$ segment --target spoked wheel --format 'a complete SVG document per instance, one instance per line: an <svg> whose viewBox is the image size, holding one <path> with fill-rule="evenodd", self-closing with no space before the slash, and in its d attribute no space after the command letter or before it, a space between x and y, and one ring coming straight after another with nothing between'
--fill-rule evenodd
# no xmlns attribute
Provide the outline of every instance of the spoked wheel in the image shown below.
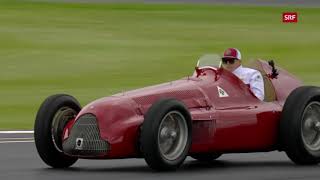
<svg viewBox="0 0 320 180"><path fill-rule="evenodd" d="M158 133L158 144L160 151L161 155L166 159L170 161L177 159L183 152L188 140L188 127L186 121L184 117L180 112L176 111L169 111L165 116L161 121L161 122Z"/></svg>
<svg viewBox="0 0 320 180"><path fill-rule="evenodd" d="M309 103L305 109L302 118L301 135L304 143L306 147L309 151L319 151L320 149L320 103L316 101L312 101L314 102Z"/></svg>
<svg viewBox="0 0 320 180"><path fill-rule="evenodd" d="M188 153L191 143L191 117L186 107L180 102L174 99L164 99L157 102L151 106L146 115L142 127L140 139L142 153L147 163L152 169L161 171L166 170L175 170L182 164L186 157Z"/></svg>
<svg viewBox="0 0 320 180"><path fill-rule="evenodd" d="M70 166L76 162L78 158L68 156L63 153L62 148L62 138L63 130L67 123L74 118L80 112L81 108L77 100L71 96L67 95L60 94L58 95L50 96L44 101L39 110L35 121L34 130L34 135L36 147L39 155L44 162L48 165L55 168L65 168Z"/></svg>
<svg viewBox="0 0 320 180"><path fill-rule="evenodd" d="M308 86L304 86L296 89L290 94L285 103L282 113L281 117L279 133L280 141L280 145L285 152L292 161L297 164L303 165L307 165L318 164L320 161L320 88L316 87Z"/></svg>

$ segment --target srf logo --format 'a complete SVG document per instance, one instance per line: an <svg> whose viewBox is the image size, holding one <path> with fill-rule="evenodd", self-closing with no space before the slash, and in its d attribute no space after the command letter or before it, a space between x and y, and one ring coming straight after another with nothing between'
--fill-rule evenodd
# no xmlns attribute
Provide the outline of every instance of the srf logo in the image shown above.
<svg viewBox="0 0 320 180"><path fill-rule="evenodd" d="M283 24L284 23L297 23L298 21L298 13L296 12L284 12L282 15Z"/></svg>

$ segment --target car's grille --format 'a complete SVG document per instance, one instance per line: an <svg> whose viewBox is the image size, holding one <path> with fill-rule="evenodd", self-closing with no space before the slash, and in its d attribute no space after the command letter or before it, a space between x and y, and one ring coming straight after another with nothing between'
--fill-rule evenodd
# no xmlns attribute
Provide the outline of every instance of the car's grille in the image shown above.
<svg viewBox="0 0 320 180"><path fill-rule="evenodd" d="M95 116L91 114L85 114L80 117L75 123L72 128L69 136L68 139L63 142L63 149L65 153L72 155L94 156L99 155L105 154L108 150L109 146L108 143L100 138L99 128L97 124L97 121Z"/></svg>

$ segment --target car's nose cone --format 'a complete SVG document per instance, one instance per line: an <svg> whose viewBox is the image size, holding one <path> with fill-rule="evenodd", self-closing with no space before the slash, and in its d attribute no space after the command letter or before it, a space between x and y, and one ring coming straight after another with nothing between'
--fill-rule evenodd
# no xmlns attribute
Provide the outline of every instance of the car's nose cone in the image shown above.
<svg viewBox="0 0 320 180"><path fill-rule="evenodd" d="M92 114L85 114L78 118L78 119L73 126L70 131L70 134L68 138L63 142L63 150L66 154L78 156L94 156L105 155L107 152L109 148L109 144L105 140L101 139L98 126L96 117Z"/></svg>

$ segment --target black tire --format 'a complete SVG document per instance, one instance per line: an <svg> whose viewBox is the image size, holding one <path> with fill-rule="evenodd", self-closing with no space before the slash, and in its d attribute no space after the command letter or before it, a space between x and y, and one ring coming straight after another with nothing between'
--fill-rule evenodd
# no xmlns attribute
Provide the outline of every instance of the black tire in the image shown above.
<svg viewBox="0 0 320 180"><path fill-rule="evenodd" d="M288 97L283 108L281 116L279 134L280 145L281 149L285 151L288 157L295 163L301 165L312 165L320 163L320 150L311 150L305 142L302 127L305 128L305 113L305 109L311 105L320 102L320 88L311 86L303 86L294 90ZM320 122L320 115L318 119Z"/></svg>
<svg viewBox="0 0 320 180"><path fill-rule="evenodd" d="M219 158L222 154L220 153L204 153L200 154L194 154L190 155L192 158L197 160L201 162L211 162Z"/></svg>
<svg viewBox="0 0 320 180"><path fill-rule="evenodd" d="M150 167L155 170L160 171L165 171L176 170L184 161L189 151L191 144L192 131L191 116L189 112L182 102L173 99L162 99L152 105L146 114L142 127L140 138L141 148L142 153L145 160ZM179 120L184 119L185 122L184 127L188 127L185 131L180 131L180 134L183 132L187 132L187 136L184 140L182 144L181 148L176 147L182 153L178 153L178 157L171 159L166 158L161 151L159 139L159 135L161 124L164 118L168 116L165 116L172 112L178 112L184 117ZM179 136L177 137L182 138L181 134Z"/></svg>
<svg viewBox="0 0 320 180"><path fill-rule="evenodd" d="M61 122L57 122L57 128L52 129L54 119L58 111L62 110L62 108L67 109L78 114L81 109L79 102L73 97L68 95L62 94L57 94L49 97L43 102L38 111L35 122L34 127L34 135L36 147L39 155L44 162L48 165L54 168L65 168L70 166L74 164L77 160L77 158L65 155L62 151L62 131L66 124L69 119L67 118ZM59 140L53 140L57 138ZM57 133L53 133L53 131Z"/></svg>

